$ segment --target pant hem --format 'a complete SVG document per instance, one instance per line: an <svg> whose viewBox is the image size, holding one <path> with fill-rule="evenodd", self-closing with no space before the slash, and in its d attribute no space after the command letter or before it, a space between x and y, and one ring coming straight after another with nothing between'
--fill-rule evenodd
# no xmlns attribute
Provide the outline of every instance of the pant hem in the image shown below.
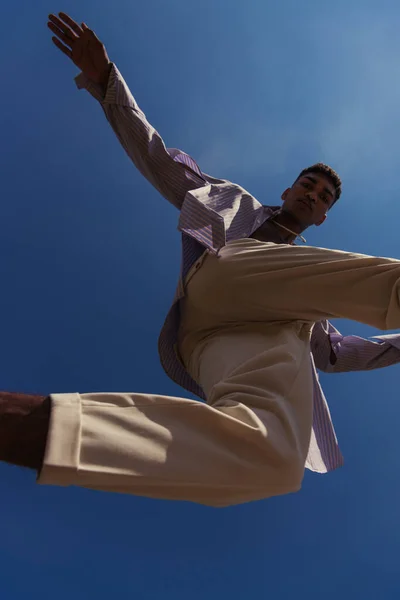
<svg viewBox="0 0 400 600"><path fill-rule="evenodd" d="M81 437L81 402L79 393L72 393L68 394L51 394L52 406L44 460L42 468L38 475L36 482L40 484L66 486L70 485L71 475L76 474L79 464Z"/></svg>

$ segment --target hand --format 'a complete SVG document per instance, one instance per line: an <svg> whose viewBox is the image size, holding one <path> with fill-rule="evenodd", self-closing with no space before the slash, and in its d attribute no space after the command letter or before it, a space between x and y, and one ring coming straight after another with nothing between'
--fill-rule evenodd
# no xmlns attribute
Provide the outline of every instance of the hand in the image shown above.
<svg viewBox="0 0 400 600"><path fill-rule="evenodd" d="M52 14L49 15L48 28L58 36L52 38L55 45L74 62L77 67L92 81L103 85L107 82L110 70L111 63L105 48L94 32L87 27L84 23L80 26L65 13L60 12L58 17Z"/></svg>

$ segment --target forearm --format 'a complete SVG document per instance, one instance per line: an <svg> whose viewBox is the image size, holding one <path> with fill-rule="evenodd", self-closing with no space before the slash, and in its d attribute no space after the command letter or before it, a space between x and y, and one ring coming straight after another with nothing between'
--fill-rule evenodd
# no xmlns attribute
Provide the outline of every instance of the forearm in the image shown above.
<svg viewBox="0 0 400 600"><path fill-rule="evenodd" d="M334 349L336 360L334 364L330 363L325 372L337 373L336 372L363 371L372 370L387 367L396 364L400 362L400 350L388 342L380 342L369 339L365 339L354 336L345 336L339 346Z"/></svg>
<svg viewBox="0 0 400 600"><path fill-rule="evenodd" d="M166 148L162 138L147 120L144 114L137 104L124 80L115 65L111 64L108 77L102 85L91 82L82 74L75 79L79 88L84 88L100 102L107 119L121 144L132 161L141 173L163 196L179 209L188 190L202 187L206 182L200 171L192 160L193 168L173 158Z"/></svg>
<svg viewBox="0 0 400 600"><path fill-rule="evenodd" d="M104 71L98 84L99 86L102 99L104 99L106 95L107 90L111 72L113 65L111 61Z"/></svg>
<svg viewBox="0 0 400 600"><path fill-rule="evenodd" d="M400 362L400 335L392 334L366 339L356 336L343 336L329 321L323 321L315 324L311 344L313 355L317 368L328 373L371 370L386 367Z"/></svg>

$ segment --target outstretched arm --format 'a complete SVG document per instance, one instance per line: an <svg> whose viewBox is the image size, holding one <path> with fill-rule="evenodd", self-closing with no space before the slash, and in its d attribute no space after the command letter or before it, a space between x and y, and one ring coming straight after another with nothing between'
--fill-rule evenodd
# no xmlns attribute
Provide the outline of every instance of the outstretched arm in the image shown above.
<svg viewBox="0 0 400 600"><path fill-rule="evenodd" d="M343 336L329 321L325 320L316 323L313 330L311 342L311 347L316 367L322 371L329 373L370 370L386 367L400 362L400 334L388 334L367 339L356 336Z"/></svg>
<svg viewBox="0 0 400 600"><path fill-rule="evenodd" d="M83 23L79 25L64 13L59 13L59 17L50 14L48 26L57 37L52 37L54 44L83 72L75 79L79 88L85 88L99 101L110 124L126 152L143 176L170 202L180 210L187 191L205 186L207 182L194 160L185 153L176 149L167 149L160 135L150 124L136 102L118 69L110 62L106 49L95 33Z"/></svg>

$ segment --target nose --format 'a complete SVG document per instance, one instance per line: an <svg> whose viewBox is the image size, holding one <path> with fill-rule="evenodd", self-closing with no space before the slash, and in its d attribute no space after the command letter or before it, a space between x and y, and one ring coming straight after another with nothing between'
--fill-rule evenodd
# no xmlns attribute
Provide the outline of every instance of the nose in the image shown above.
<svg viewBox="0 0 400 600"><path fill-rule="evenodd" d="M313 192L307 192L306 195L307 199L311 202L315 204L317 202L317 198L315 193Z"/></svg>

